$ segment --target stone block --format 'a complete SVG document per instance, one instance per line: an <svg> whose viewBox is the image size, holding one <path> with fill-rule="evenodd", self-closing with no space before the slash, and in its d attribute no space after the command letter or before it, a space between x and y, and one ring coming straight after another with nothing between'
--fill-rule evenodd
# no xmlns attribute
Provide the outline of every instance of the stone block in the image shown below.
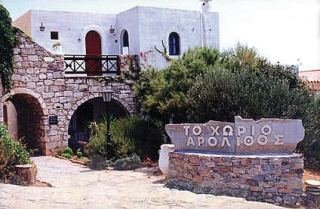
<svg viewBox="0 0 320 209"><path fill-rule="evenodd" d="M38 61L39 60L38 56L34 55L30 55L29 57L28 55L28 60L32 62Z"/></svg>
<svg viewBox="0 0 320 209"><path fill-rule="evenodd" d="M57 79L54 81L54 85L61 86L61 85L65 85L64 79Z"/></svg>
<svg viewBox="0 0 320 209"><path fill-rule="evenodd" d="M47 78L47 75L43 73L41 73L40 75L39 73L39 78L43 80Z"/></svg>
<svg viewBox="0 0 320 209"><path fill-rule="evenodd" d="M44 85L46 85L50 86L54 84L55 83L51 80L44 80Z"/></svg>
<svg viewBox="0 0 320 209"><path fill-rule="evenodd" d="M68 97L72 97L73 95L73 91L64 91L63 94L63 96Z"/></svg>

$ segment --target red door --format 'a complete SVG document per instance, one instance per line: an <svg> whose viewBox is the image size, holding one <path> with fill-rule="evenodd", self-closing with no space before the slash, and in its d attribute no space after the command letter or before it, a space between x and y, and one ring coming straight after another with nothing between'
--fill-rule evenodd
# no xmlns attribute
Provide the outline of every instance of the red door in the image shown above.
<svg viewBox="0 0 320 209"><path fill-rule="evenodd" d="M87 75L92 76L98 75L102 75L102 70L101 53L102 55L101 46L101 38L99 34L95 31L89 31L86 36L86 69Z"/></svg>

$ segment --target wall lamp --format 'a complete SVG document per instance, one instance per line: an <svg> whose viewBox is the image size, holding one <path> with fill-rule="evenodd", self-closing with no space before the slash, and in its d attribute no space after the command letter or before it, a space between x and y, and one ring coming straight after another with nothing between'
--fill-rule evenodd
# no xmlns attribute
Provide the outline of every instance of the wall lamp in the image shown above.
<svg viewBox="0 0 320 209"><path fill-rule="evenodd" d="M41 32L45 31L45 26L44 28L43 22L41 22L40 29Z"/></svg>
<svg viewBox="0 0 320 209"><path fill-rule="evenodd" d="M115 33L115 30L111 24L109 31L111 34Z"/></svg>

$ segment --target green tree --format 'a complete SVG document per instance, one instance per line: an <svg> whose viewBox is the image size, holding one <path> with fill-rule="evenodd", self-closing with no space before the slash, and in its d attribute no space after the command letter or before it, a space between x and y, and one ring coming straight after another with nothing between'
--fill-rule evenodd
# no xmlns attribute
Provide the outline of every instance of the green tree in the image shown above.
<svg viewBox="0 0 320 209"><path fill-rule="evenodd" d="M320 164L320 98L316 98L313 102L309 104L308 113L307 111L307 116L304 121L305 133L305 139L299 144L298 149L300 152L304 153L306 160L306 165L307 167L318 168L319 170Z"/></svg>
<svg viewBox="0 0 320 209"><path fill-rule="evenodd" d="M239 115L248 118L259 119L263 117L286 118L305 118L306 114L307 106L312 100L312 96L308 90L303 85L293 88L289 85L291 80L274 75L267 75L262 72L256 72L244 69L238 70L236 73L229 69L219 68L215 68L203 76L199 76L189 92L188 99L190 108L188 114L190 121L204 122L211 120L233 121L235 115Z"/></svg>
<svg viewBox="0 0 320 209"><path fill-rule="evenodd" d="M196 49L189 50L178 60L172 61L171 65L165 69L158 71L154 69L151 69L141 72L140 77L135 85L135 90L141 109L141 113L146 117L167 123L171 120L175 122L183 122L187 120L187 108L188 110L187 94L197 76L204 74L208 70L210 66L213 66L219 63L220 54L216 49L202 48L194 48Z"/></svg>

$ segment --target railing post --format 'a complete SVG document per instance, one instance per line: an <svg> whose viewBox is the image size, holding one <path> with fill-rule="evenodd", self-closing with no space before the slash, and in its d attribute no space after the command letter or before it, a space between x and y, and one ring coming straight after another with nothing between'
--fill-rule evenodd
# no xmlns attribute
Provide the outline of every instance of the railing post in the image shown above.
<svg viewBox="0 0 320 209"><path fill-rule="evenodd" d="M121 57L119 54L117 57L117 75L120 75L121 73Z"/></svg>

